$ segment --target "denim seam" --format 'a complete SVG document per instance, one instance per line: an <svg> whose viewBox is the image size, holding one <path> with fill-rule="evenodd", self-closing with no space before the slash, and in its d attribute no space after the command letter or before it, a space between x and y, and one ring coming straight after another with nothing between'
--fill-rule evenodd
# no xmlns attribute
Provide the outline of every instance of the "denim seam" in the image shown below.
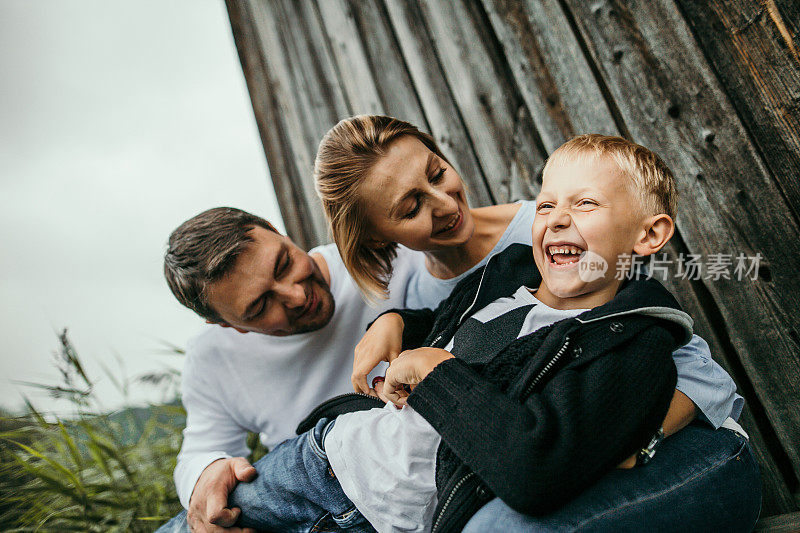
<svg viewBox="0 0 800 533"><path fill-rule="evenodd" d="M735 459L743 453L747 447L747 440L736 432L732 432L740 439L740 446L734 455L725 458L718 462L711 465L707 468L678 484L663 490L655 494L652 494L647 497L628 502L623 506L608 510L600 514L591 517L579 523L576 527L576 531L592 522L623 510L628 507L657 498L674 491L679 488L714 470Z"/></svg>
<svg viewBox="0 0 800 533"><path fill-rule="evenodd" d="M327 455L326 453L317 442L314 433L314 428L307 434L309 441L309 447L316 456L322 460L327 461Z"/></svg>

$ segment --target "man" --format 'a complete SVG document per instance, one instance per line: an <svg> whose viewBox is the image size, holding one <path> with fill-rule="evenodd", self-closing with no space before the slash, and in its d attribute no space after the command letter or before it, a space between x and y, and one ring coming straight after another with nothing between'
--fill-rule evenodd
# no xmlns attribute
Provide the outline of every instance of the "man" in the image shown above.
<svg viewBox="0 0 800 533"><path fill-rule="evenodd" d="M292 436L297 423L321 402L340 393L351 392L352 354L368 323L386 308L403 307L405 302L390 298L374 308L365 304L333 245L326 245L306 253L264 219L234 208L214 208L195 216L178 227L170 237L164 263L165 276L175 297L213 325L189 342L183 376L183 402L187 412L187 425L174 476L180 501L188 510L188 521L193 531L215 531L234 525L240 510L227 508L228 495L238 482L252 480L258 473L242 456L249 454L245 442L247 431L258 432L264 445L271 447ZM401 249L390 290L402 283L418 255Z"/></svg>

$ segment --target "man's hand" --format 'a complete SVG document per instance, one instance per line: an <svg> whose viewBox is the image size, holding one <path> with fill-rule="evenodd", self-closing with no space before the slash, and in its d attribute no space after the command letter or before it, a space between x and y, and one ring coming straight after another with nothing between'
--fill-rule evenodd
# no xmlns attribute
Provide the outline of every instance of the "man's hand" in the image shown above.
<svg viewBox="0 0 800 533"><path fill-rule="evenodd" d="M438 348L424 347L405 351L392 361L386 373L382 391L382 397L396 405L401 407L406 404L407 395L403 394L405 385L409 385L412 389L420 382L441 362L455 357L449 352Z"/></svg>
<svg viewBox="0 0 800 533"><path fill-rule="evenodd" d="M227 532L236 533L255 533L254 529L233 527L241 512L239 508L227 508L228 496L238 482L250 482L258 475L256 469L243 457L219 459L211 463L202 473L198 479L190 499L187 517L191 531L195 533Z"/></svg>
<svg viewBox="0 0 800 533"><path fill-rule="evenodd" d="M401 315L395 313L387 313L377 318L356 346L354 352L353 372L351 378L354 391L375 396L376 392L367 384L367 375L382 361L391 362L398 356L402 349L402 336L404 325Z"/></svg>

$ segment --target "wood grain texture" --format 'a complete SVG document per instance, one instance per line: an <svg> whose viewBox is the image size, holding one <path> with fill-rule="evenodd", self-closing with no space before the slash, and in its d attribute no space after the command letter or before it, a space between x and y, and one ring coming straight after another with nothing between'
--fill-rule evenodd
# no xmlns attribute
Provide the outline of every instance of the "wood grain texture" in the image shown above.
<svg viewBox="0 0 800 533"><path fill-rule="evenodd" d="M530 1L506 0L484 0L483 4L507 58L513 78L540 134L546 151L550 153L570 138L581 133L618 134L611 112L574 34L557 0Z"/></svg>
<svg viewBox="0 0 800 533"><path fill-rule="evenodd" d="M415 91L414 86L396 39L382 0L349 0L349 13L356 29L356 37L360 38L366 60L380 98L384 112L391 116L407 121L426 131L430 131L422 106ZM345 61L354 61L348 56Z"/></svg>
<svg viewBox="0 0 800 533"><path fill-rule="evenodd" d="M349 104L350 114L386 114L383 103L374 79L373 73L360 37L350 6L346 0L325 0L317 3L320 15L320 22L324 27L338 71L338 76Z"/></svg>
<svg viewBox="0 0 800 533"><path fill-rule="evenodd" d="M327 49L327 45L312 4L287 1L253 2L246 3L230 2L229 5L247 6L254 34L259 38L254 43L255 51L261 58L261 85L251 89L251 99L261 98L258 91L269 92L272 122L258 122L264 145L270 147L267 157L273 179L291 184L293 203L281 203L282 215L291 219L298 217L302 225L302 231L287 225L290 236L307 248L327 241L327 226L313 187L312 170L317 145L323 133L341 116L347 115L349 110Z"/></svg>
<svg viewBox="0 0 800 533"><path fill-rule="evenodd" d="M564 0L632 138L661 154L676 173L681 194L683 215L678 217L678 227L689 251L706 255L711 253L762 254L769 269L769 281L765 276L753 283L733 280L703 281L723 317L723 327L744 366L769 419L790 458L795 477L800 470L800 369L792 327L799 322L800 249L796 237L800 232L785 202L713 73L676 6L671 1L643 2L598 2L594 13L591 5L575 0Z"/></svg>
<svg viewBox="0 0 800 533"><path fill-rule="evenodd" d="M778 516L772 516L758 521L753 533L797 533L800 529L800 513L791 513Z"/></svg>
<svg viewBox="0 0 800 533"><path fill-rule="evenodd" d="M273 4L273 11L278 18L275 24L277 42L264 52L271 55L271 62L276 65L275 79L285 84L283 113L285 126L294 151L297 168L297 185L302 191L310 213L310 219L306 222L313 228L316 244L328 242L327 225L313 183L313 166L318 144L325 132L342 117L351 112L320 21L320 17L313 2L295 2L291 0L269 2L258 2L259 7ZM265 16L256 20L267 21Z"/></svg>
<svg viewBox="0 0 800 533"><path fill-rule="evenodd" d="M763 157L796 220L800 220L800 112L800 59L786 23L773 1L757 2L739 0L677 0L705 55L714 69L738 113Z"/></svg>
<svg viewBox="0 0 800 533"><path fill-rule="evenodd" d="M773 5L777 10L777 16L781 18L787 34L782 33L785 37L787 48L794 48L795 51L800 51L800 4L795 0L760 0Z"/></svg>
<svg viewBox="0 0 800 533"><path fill-rule="evenodd" d="M762 516L787 513L800 510L787 483L783 471L792 469L771 426L763 413L763 408L730 340L726 333L726 329L714 305L709 303L710 297L700 282L692 282L673 277L666 279L656 276L675 295L684 309L694 319L694 332L707 342L713 358L737 383L738 393L745 397L746 403L739 421L749 435L752 448L760 469L762 481ZM664 250L669 260L676 261L680 253L687 253L679 236L675 236ZM754 411L759 415L754 417Z"/></svg>
<svg viewBox="0 0 800 533"><path fill-rule="evenodd" d="M230 0L226 2L234 37L247 84L273 184L287 233L301 246L309 246L315 242L315 236L312 228L305 223L308 207L301 193L298 189L294 173L296 169L294 156L289 141L280 129L281 115L279 99L269 75L269 68L261 44L263 36L258 32L248 3Z"/></svg>
<svg viewBox="0 0 800 533"><path fill-rule="evenodd" d="M603 93L560 6L548 1L520 3L519 2L483 1L493 22L513 69L516 61L522 63L513 73L520 87L528 82L531 98L526 98L526 104L532 107L532 114L540 131L567 131L569 135L576 132L568 131L571 124L583 124L587 131L598 131L610 134L621 134L607 105ZM699 301L692 283L684 280L674 279L666 282L670 289L680 296L681 302L695 318L699 333L708 339L713 354L745 389L753 391L745 371L733 372L733 367L739 367L736 351L728 342L725 349L717 339L717 333L706 315L708 311ZM751 433L764 478L765 512L780 513L796 510L796 506L789 489L769 451L752 415L747 410L743 416L743 422ZM537 94L549 94L554 91L561 95L554 117L541 107L542 97L534 98ZM676 241L666 249L673 260L677 257ZM594 4L591 9L593 15L600 16L600 4ZM716 326L724 336L725 326L723 322ZM750 402L758 402L754 392L749 393ZM768 433L773 434L768 421L764 420ZM612 50L612 57L618 57L618 50ZM623 123L619 125L624 132L628 127ZM581 99L583 93L587 96L583 106ZM554 144L559 140L554 136Z"/></svg>

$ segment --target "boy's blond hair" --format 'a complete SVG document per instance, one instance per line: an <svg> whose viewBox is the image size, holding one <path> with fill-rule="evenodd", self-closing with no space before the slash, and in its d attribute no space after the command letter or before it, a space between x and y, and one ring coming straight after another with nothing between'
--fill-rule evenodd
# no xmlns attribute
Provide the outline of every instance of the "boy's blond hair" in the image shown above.
<svg viewBox="0 0 800 533"><path fill-rule="evenodd" d="M551 165L585 155L594 155L598 157L609 157L615 162L625 176L631 179L634 194L640 198L641 216L649 216L663 213L669 215L674 221L677 211L678 196L673 173L659 156L645 147L621 137L596 134L583 134L569 140L554 151L548 159L543 171L544 176Z"/></svg>

